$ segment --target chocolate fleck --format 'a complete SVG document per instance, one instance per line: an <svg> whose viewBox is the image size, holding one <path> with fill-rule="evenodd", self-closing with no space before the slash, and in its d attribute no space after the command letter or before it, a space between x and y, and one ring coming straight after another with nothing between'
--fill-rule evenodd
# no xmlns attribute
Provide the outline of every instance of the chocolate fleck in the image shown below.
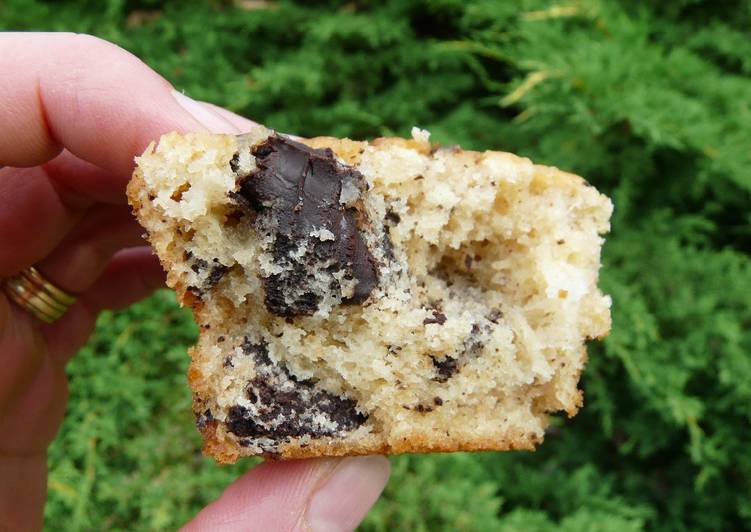
<svg viewBox="0 0 751 532"><path fill-rule="evenodd" d="M488 334L491 328L487 324L483 327L476 323L472 325L469 335L465 339L460 350L453 355L440 359L434 356L430 357L437 374L433 378L434 381L443 383L460 371L462 366L470 359L480 354L485 345L482 338L484 333Z"/></svg>
<svg viewBox="0 0 751 532"><path fill-rule="evenodd" d="M202 299L204 293L200 288L191 285L186 288L187 292L188 292L194 296L199 299Z"/></svg>
<svg viewBox="0 0 751 532"><path fill-rule="evenodd" d="M210 268L209 262L201 258L195 257L191 253L189 258L192 258L192 263L189 268L196 274L201 275L208 269L208 273L205 277L201 286L201 294L206 291L211 290L221 279L229 269L229 267L222 264L215 258Z"/></svg>
<svg viewBox="0 0 751 532"><path fill-rule="evenodd" d="M208 262L200 258L195 258L192 265L190 267L193 272L197 274L201 273L204 270L208 267Z"/></svg>
<svg viewBox="0 0 751 532"><path fill-rule="evenodd" d="M442 325L448 320L445 314L434 309L432 317L428 317L424 319L423 324L427 325L428 324L435 324Z"/></svg>
<svg viewBox="0 0 751 532"><path fill-rule="evenodd" d="M269 311L279 316L311 315L316 312L323 298L320 279L342 271L356 282L351 293L347 293L339 286L342 304L362 304L378 283L376 263L367 246L360 229L365 220L360 198L366 187L366 180L356 169L338 163L331 149L315 149L274 133L267 140L253 148L257 170L239 179L240 191L251 209L258 214L255 223L256 230L272 236L269 252L281 271L264 278L265 303ZM321 237L323 230L329 238Z"/></svg>
<svg viewBox="0 0 751 532"><path fill-rule="evenodd" d="M196 416L196 425L199 430L203 430L207 425L209 423L213 421L214 419L212 412L208 408L204 412Z"/></svg>
<svg viewBox="0 0 751 532"><path fill-rule="evenodd" d="M487 318L491 323L497 324L499 321L503 316L503 312L499 309L492 309L488 315Z"/></svg>
<svg viewBox="0 0 751 532"><path fill-rule="evenodd" d="M229 269L228 267L222 264L215 264L211 269L207 278L205 285L206 289L210 289L217 285L218 283Z"/></svg>
<svg viewBox="0 0 751 532"><path fill-rule="evenodd" d="M387 224L384 225L384 230L381 244L383 249L385 258L390 262L392 262L395 260L395 256L393 243L391 239L390 232L391 227Z"/></svg>
<svg viewBox="0 0 751 532"><path fill-rule="evenodd" d="M237 173L239 169L239 153L235 153L230 161L230 166L231 170L235 173Z"/></svg>
<svg viewBox="0 0 751 532"><path fill-rule="evenodd" d="M440 406L443 405L443 401L441 397L437 396L433 398L433 401L436 406Z"/></svg>

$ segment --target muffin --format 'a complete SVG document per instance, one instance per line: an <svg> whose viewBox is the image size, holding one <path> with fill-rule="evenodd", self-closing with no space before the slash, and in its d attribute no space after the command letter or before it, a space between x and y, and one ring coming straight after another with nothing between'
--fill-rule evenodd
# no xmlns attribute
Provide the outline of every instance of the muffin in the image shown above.
<svg viewBox="0 0 751 532"><path fill-rule="evenodd" d="M600 254L613 204L580 177L506 153L431 146L427 132L414 128L411 139L381 138L369 142L323 137L300 140L259 126L243 136L202 133L165 135L140 157L128 189L128 197L182 304L191 308L200 331L188 375L198 427L204 438L204 452L226 464L251 455L281 458L444 451L533 449L543 438L550 412L563 411L572 417L583 402L577 385L586 357L586 341L609 333L611 300L597 288Z"/></svg>

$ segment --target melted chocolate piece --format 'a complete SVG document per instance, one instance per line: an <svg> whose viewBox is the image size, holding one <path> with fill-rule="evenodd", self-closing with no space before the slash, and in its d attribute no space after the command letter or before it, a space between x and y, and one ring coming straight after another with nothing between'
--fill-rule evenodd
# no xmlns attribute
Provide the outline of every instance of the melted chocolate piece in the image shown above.
<svg viewBox="0 0 751 532"><path fill-rule="evenodd" d="M366 220L359 199L366 186L365 178L356 170L338 163L330 149L314 149L285 137L274 134L253 149L257 170L240 180L240 195L247 201L247 205L258 215L254 223L259 233L271 235L270 253L275 264L283 270L264 279L266 305L270 312L285 317L313 314L318 308L327 287L321 286L320 279L330 279L329 289L340 295L342 304L362 304L379 282L376 264L360 231L360 225ZM345 295L333 273L344 272L344 280L355 280L353 293Z"/></svg>
<svg viewBox="0 0 751 532"><path fill-rule="evenodd" d="M313 380L301 380L290 373L286 367L271 362L266 343L254 343L246 338L241 347L244 353L253 357L256 364L256 375L248 384L246 391L248 397L255 406L256 413L241 405L234 405L229 410L226 423L230 432L241 438L268 438L276 440L307 435L314 437L330 436L353 430L364 423L367 417L356 410L356 401L336 395L319 388Z"/></svg>

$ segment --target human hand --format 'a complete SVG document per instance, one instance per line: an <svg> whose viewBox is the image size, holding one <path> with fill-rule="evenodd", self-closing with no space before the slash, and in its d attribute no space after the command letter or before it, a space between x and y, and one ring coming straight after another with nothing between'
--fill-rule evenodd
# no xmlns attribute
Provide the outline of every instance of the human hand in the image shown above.
<svg viewBox="0 0 751 532"><path fill-rule="evenodd" d="M63 34L0 34L0 224L0 280L34 265L54 284L78 298L62 318L47 325L13 303L0 291L0 500L0 530L35 530L41 528L46 488L46 451L63 418L67 396L66 363L90 336L98 311L126 306L163 285L163 271L140 237L142 230L132 218L125 196L125 187L133 168L133 158L164 132L207 129L217 132L240 133L253 123L217 107L187 99L135 57L110 43L85 35ZM382 457L307 460L262 464L244 475L186 526L186 530L349 530L354 528L378 497L388 477L388 462Z"/></svg>

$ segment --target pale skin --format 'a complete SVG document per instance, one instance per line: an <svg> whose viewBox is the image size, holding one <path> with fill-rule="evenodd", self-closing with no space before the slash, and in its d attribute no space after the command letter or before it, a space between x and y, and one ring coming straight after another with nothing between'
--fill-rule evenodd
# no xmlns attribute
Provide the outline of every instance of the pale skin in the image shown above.
<svg viewBox="0 0 751 532"><path fill-rule="evenodd" d="M46 496L47 447L54 438L64 417L67 395L66 364L87 339L101 310L123 308L163 286L164 276L158 262L141 238L142 230L135 222L126 203L125 187L133 168L133 158L164 132L207 130L241 134L252 122L217 107L187 99L174 91L170 84L135 57L116 46L90 36L69 34L0 33L0 192L0 280L32 264L59 287L77 295L78 300L58 322L46 325L0 295L0 527L13 531L41 530ZM234 482L221 496L185 525L184 530L240 531L253 530L353 530L378 497L389 476L388 462L383 456L340 459L323 459L261 464Z"/></svg>

